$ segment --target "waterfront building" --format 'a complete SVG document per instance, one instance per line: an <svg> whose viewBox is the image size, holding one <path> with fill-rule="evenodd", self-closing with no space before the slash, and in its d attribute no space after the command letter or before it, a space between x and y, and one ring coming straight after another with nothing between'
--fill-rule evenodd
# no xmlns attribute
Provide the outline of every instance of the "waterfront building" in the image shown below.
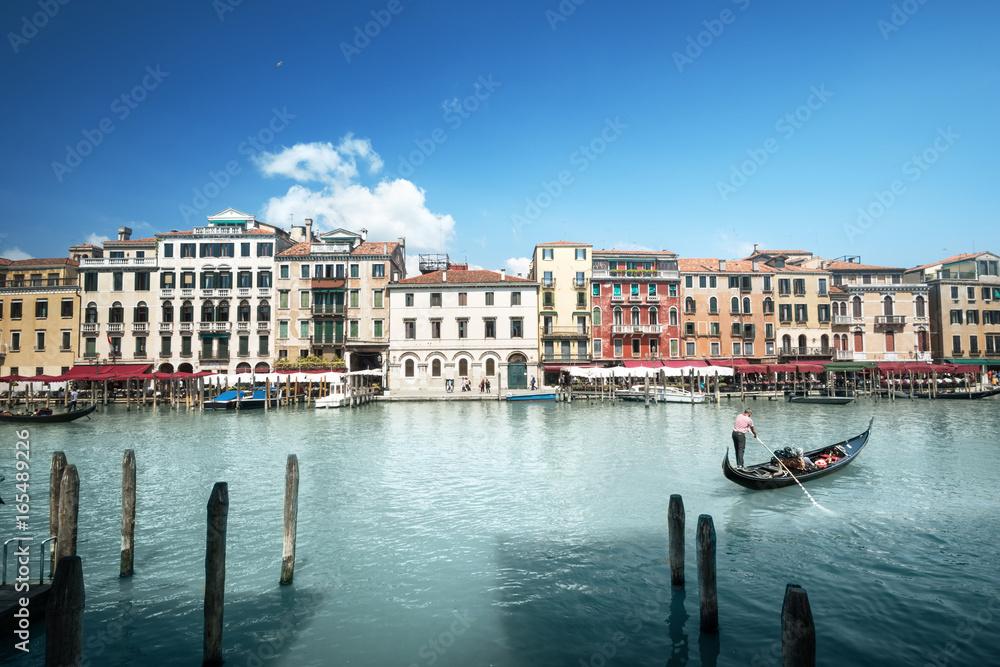
<svg viewBox="0 0 1000 667"><path fill-rule="evenodd" d="M930 330L930 349L935 361L999 360L1000 353L1000 256L990 252L961 254L905 271L903 281L909 287L920 285L927 289Z"/></svg>
<svg viewBox="0 0 1000 667"><path fill-rule="evenodd" d="M529 271L528 279L538 283L540 287L538 318L539 334L539 359L542 364L576 365L590 363L590 344L592 244L558 241L536 245Z"/></svg>
<svg viewBox="0 0 1000 667"><path fill-rule="evenodd" d="M681 280L682 328L683 356L687 359L744 359L752 363L776 362L775 269L760 261L738 260L724 260L712 258L680 258L678 262Z"/></svg>
<svg viewBox="0 0 1000 667"><path fill-rule="evenodd" d="M277 256L277 349L279 358L317 356L332 360L343 360L349 370L380 368L389 346L388 285L405 277L405 240L401 238L395 242L367 241L367 229L358 233L338 229L315 236L312 231L312 221L307 218L305 228L293 228L291 238L295 243Z"/></svg>
<svg viewBox="0 0 1000 667"><path fill-rule="evenodd" d="M79 344L80 298L77 278L78 262L67 258L12 260L0 259L0 375L15 375L28 376L47 375L54 376L63 374L73 366Z"/></svg>
<svg viewBox="0 0 1000 667"><path fill-rule="evenodd" d="M230 208L207 218L207 225L184 231L173 231L157 234L159 281L156 333L157 361L156 370L163 372L217 371L222 373L270 371L275 358L275 307L274 276L275 256L293 244L289 234L282 229L257 221L253 215Z"/></svg>
<svg viewBox="0 0 1000 667"><path fill-rule="evenodd" d="M70 255L79 260L79 278L82 306L78 363L152 363L155 358L155 349L150 341L155 335L156 310L159 304L155 287L158 275L157 252L157 238L131 239L132 230L127 227L119 227L117 239L105 241L102 248L88 243L70 247Z"/></svg>
<svg viewBox="0 0 1000 667"><path fill-rule="evenodd" d="M641 360L668 358L680 358L680 283L677 254L667 251L634 251L602 250L593 252L591 283L592 321L592 352L594 361Z"/></svg>
<svg viewBox="0 0 1000 667"><path fill-rule="evenodd" d="M461 391L462 379L468 378L477 392L480 381L489 378L494 393L516 388L526 388L538 364L538 283L527 279L507 276L504 271L467 270L467 265L451 265L446 256L422 256L420 264L422 275L404 279L387 286L391 296L389 313L391 336L388 353L389 387L392 396L414 396L444 394L447 380L453 381L456 393Z"/></svg>

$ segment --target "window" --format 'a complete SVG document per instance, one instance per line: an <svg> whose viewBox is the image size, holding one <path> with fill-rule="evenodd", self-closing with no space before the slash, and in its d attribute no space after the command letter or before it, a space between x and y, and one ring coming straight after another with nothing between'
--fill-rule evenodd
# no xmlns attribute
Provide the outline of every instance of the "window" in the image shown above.
<svg viewBox="0 0 1000 667"><path fill-rule="evenodd" d="M267 242L269 243L257 243L257 257L269 257L273 256L273 243Z"/></svg>
<svg viewBox="0 0 1000 667"><path fill-rule="evenodd" d="M961 354L962 352L961 339L961 335L954 335L953 338L953 351L952 349L953 354Z"/></svg>
<svg viewBox="0 0 1000 667"><path fill-rule="evenodd" d="M669 345L670 357L677 357L679 354L679 343L678 339L674 338L675 339L670 339Z"/></svg>
<svg viewBox="0 0 1000 667"><path fill-rule="evenodd" d="M300 308L304 309L308 309L310 306L310 291L300 291Z"/></svg>
<svg viewBox="0 0 1000 667"><path fill-rule="evenodd" d="M299 325L300 323L299 338L309 338L310 332L310 322L307 320L300 320Z"/></svg>
<svg viewBox="0 0 1000 667"><path fill-rule="evenodd" d="M765 339L770 340L774 339L774 327L773 323L765 323Z"/></svg>
<svg viewBox="0 0 1000 667"><path fill-rule="evenodd" d="M523 338L523 318L511 318L510 323L511 330L510 337L513 338Z"/></svg>
<svg viewBox="0 0 1000 667"><path fill-rule="evenodd" d="M272 287L272 273L269 271L260 271L257 275L258 288L268 288Z"/></svg>
<svg viewBox="0 0 1000 667"><path fill-rule="evenodd" d="M658 318L658 312L655 307L651 307L648 311L648 323L651 325L659 325Z"/></svg>
<svg viewBox="0 0 1000 667"><path fill-rule="evenodd" d="M405 320L404 323L404 334L406 339L412 340L416 338L415 334L416 324L414 320Z"/></svg>
<svg viewBox="0 0 1000 667"><path fill-rule="evenodd" d="M46 299L38 299L35 303L35 317L38 319L42 319L47 318L48 314L48 305Z"/></svg>
<svg viewBox="0 0 1000 667"><path fill-rule="evenodd" d="M703 275L699 276L699 288L703 289L707 287L707 276Z"/></svg>
<svg viewBox="0 0 1000 667"><path fill-rule="evenodd" d="M84 291L98 291L98 274L95 272L85 272L84 275Z"/></svg>
<svg viewBox="0 0 1000 667"><path fill-rule="evenodd" d="M617 338L613 340L614 346L614 354L615 358L621 358L623 354L623 342L621 338Z"/></svg>
<svg viewBox="0 0 1000 667"><path fill-rule="evenodd" d="M162 336L161 339L161 345L160 350L161 356L167 357L171 355L171 342L172 338L169 336Z"/></svg>
<svg viewBox="0 0 1000 667"><path fill-rule="evenodd" d="M415 377L415 364L413 359L407 359L404 364L404 373L405 377L410 378Z"/></svg>
<svg viewBox="0 0 1000 667"><path fill-rule="evenodd" d="M442 307L442 293L430 293L430 307Z"/></svg>
<svg viewBox="0 0 1000 667"><path fill-rule="evenodd" d="M110 342L110 353L112 356L120 358L122 356L121 347L121 337L111 337Z"/></svg>
<svg viewBox="0 0 1000 667"><path fill-rule="evenodd" d="M13 300L11 303L10 317L13 319L18 320L22 318L22 300Z"/></svg>
<svg viewBox="0 0 1000 667"><path fill-rule="evenodd" d="M655 283L649 283L648 286L648 296L652 296L653 297L657 296L657 287Z"/></svg>
<svg viewBox="0 0 1000 667"><path fill-rule="evenodd" d="M863 277L863 284L872 284L873 282L872 275L868 274L864 274Z"/></svg>
<svg viewBox="0 0 1000 667"><path fill-rule="evenodd" d="M741 276L741 291L748 292L752 291L752 276Z"/></svg>
<svg viewBox="0 0 1000 667"><path fill-rule="evenodd" d="M487 319L484 321L485 327L485 332L484 337L488 339L491 338L496 338L496 323L495 319Z"/></svg>
<svg viewBox="0 0 1000 667"><path fill-rule="evenodd" d="M631 352L632 358L637 358L641 357L641 346L640 339L634 338L631 342Z"/></svg>
<svg viewBox="0 0 1000 667"><path fill-rule="evenodd" d="M792 319L791 315L791 311L792 307L791 304L779 304L779 321L784 322L791 322Z"/></svg>
<svg viewBox="0 0 1000 667"><path fill-rule="evenodd" d="M739 314L740 310L740 302L738 297L734 296L731 299L731 306L730 310L731 314Z"/></svg>
<svg viewBox="0 0 1000 667"><path fill-rule="evenodd" d="M827 295L827 279L821 277L818 281L818 293L821 297Z"/></svg>
<svg viewBox="0 0 1000 667"><path fill-rule="evenodd" d="M926 317L926 307L925 300L923 296L917 296L915 303L915 316L919 318Z"/></svg>
<svg viewBox="0 0 1000 667"><path fill-rule="evenodd" d="M595 358L602 358L602 339L595 339L593 342L593 354Z"/></svg>
<svg viewBox="0 0 1000 667"><path fill-rule="evenodd" d="M413 307L414 303L414 293L405 293L404 298L404 302L406 307Z"/></svg>
<svg viewBox="0 0 1000 667"><path fill-rule="evenodd" d="M976 295L974 286L968 286L967 289L967 299L970 301L975 301Z"/></svg>
<svg viewBox="0 0 1000 667"><path fill-rule="evenodd" d="M542 248L542 260L553 260L554 249L550 248Z"/></svg>
<svg viewBox="0 0 1000 667"><path fill-rule="evenodd" d="M979 336L973 335L970 338L970 346L969 348L970 354L979 354L978 337Z"/></svg>
<svg viewBox="0 0 1000 667"><path fill-rule="evenodd" d="M485 292L485 306L494 306L494 292Z"/></svg>
<svg viewBox="0 0 1000 667"><path fill-rule="evenodd" d="M486 375L491 376L495 375L495 360L491 358L486 360Z"/></svg>
<svg viewBox="0 0 1000 667"><path fill-rule="evenodd" d="M600 286L597 282L592 285L592 296L596 298L600 298Z"/></svg>
<svg viewBox="0 0 1000 667"><path fill-rule="evenodd" d="M678 326L678 312L676 308L671 307L669 311L669 326Z"/></svg>
<svg viewBox="0 0 1000 667"><path fill-rule="evenodd" d="M638 307L633 307L631 310L631 323L634 327L640 325L640 311Z"/></svg>
<svg viewBox="0 0 1000 667"><path fill-rule="evenodd" d="M468 320L457 320L458 330L458 338L463 339L468 337Z"/></svg>
<svg viewBox="0 0 1000 667"><path fill-rule="evenodd" d="M805 279L794 279L794 294L797 296L802 296L806 294L805 285Z"/></svg>
<svg viewBox="0 0 1000 667"><path fill-rule="evenodd" d="M954 309L950 311L950 324L962 324L962 311L960 310Z"/></svg>
<svg viewBox="0 0 1000 667"><path fill-rule="evenodd" d="M586 261L586 249L579 248L575 250L575 260Z"/></svg>
<svg viewBox="0 0 1000 667"><path fill-rule="evenodd" d="M710 356L717 357L721 355L721 347L719 341L712 341L710 344Z"/></svg>
<svg viewBox="0 0 1000 667"><path fill-rule="evenodd" d="M743 338L749 338L751 339L755 337L755 324L743 324Z"/></svg>
<svg viewBox="0 0 1000 667"><path fill-rule="evenodd" d="M966 313L966 324L979 324L979 314L978 310L968 310Z"/></svg>
<svg viewBox="0 0 1000 667"><path fill-rule="evenodd" d="M613 313L614 321L614 325L619 326L623 325L623 320L622 309L619 307L615 307Z"/></svg>
<svg viewBox="0 0 1000 667"><path fill-rule="evenodd" d="M678 288L677 284L668 284L668 293L669 297L677 297L678 292Z"/></svg>
<svg viewBox="0 0 1000 667"><path fill-rule="evenodd" d="M743 345L744 351L744 356L753 356L754 352L754 346L753 341L744 341Z"/></svg>
<svg viewBox="0 0 1000 667"><path fill-rule="evenodd" d="M168 258L173 258L173 243L167 243L162 246L163 253L163 257Z"/></svg>
<svg viewBox="0 0 1000 667"><path fill-rule="evenodd" d="M21 335L20 331L12 331L11 334L11 351L20 351L20 341ZM16 374L12 369L10 374Z"/></svg>
<svg viewBox="0 0 1000 667"><path fill-rule="evenodd" d="M766 297L763 302L763 313L766 315L771 314L769 315L774 315L774 301L770 297Z"/></svg>
<svg viewBox="0 0 1000 667"><path fill-rule="evenodd" d="M250 242L242 242L241 245L241 257L251 257L250 248ZM182 246L183 248L183 243Z"/></svg>
<svg viewBox="0 0 1000 667"><path fill-rule="evenodd" d="M543 273L542 287L553 287L555 283L552 271L547 271Z"/></svg>
<svg viewBox="0 0 1000 667"><path fill-rule="evenodd" d="M732 344L733 356L741 356L741 351L742 347L741 342L733 342Z"/></svg>
<svg viewBox="0 0 1000 667"><path fill-rule="evenodd" d="M732 337L741 337L742 327L741 323L737 322L733 322L731 328L731 333Z"/></svg>
<svg viewBox="0 0 1000 667"><path fill-rule="evenodd" d="M684 328L686 336L695 336L695 322L685 322Z"/></svg>
<svg viewBox="0 0 1000 667"><path fill-rule="evenodd" d="M145 271L135 272L134 285L136 291L146 291L150 290L151 282L150 277L150 273Z"/></svg>
<svg viewBox="0 0 1000 667"><path fill-rule="evenodd" d="M192 243L180 243L180 254L181 258L194 258L196 255L196 244ZM250 244L244 244L248 246ZM249 254L247 252L247 257Z"/></svg>
<svg viewBox="0 0 1000 667"><path fill-rule="evenodd" d="M440 377L441 375L442 364L440 359L435 358L432 362L431 367L431 373L432 377Z"/></svg>
<svg viewBox="0 0 1000 667"><path fill-rule="evenodd" d="M808 308L807 304L795 304L795 321L801 323L807 322L808 318L807 314Z"/></svg>
<svg viewBox="0 0 1000 667"><path fill-rule="evenodd" d="M45 331L36 331L35 351L45 351Z"/></svg>
<svg viewBox="0 0 1000 667"><path fill-rule="evenodd" d="M359 308L359 290L351 290L349 293L349 304L351 308Z"/></svg>
<svg viewBox="0 0 1000 667"><path fill-rule="evenodd" d="M288 264L279 265L279 279L289 279L290 270Z"/></svg>
<svg viewBox="0 0 1000 667"><path fill-rule="evenodd" d="M696 311L694 298L690 297L685 298L684 310L685 314L695 314Z"/></svg>
<svg viewBox="0 0 1000 667"><path fill-rule="evenodd" d="M385 263L372 263L372 278L385 278Z"/></svg>
<svg viewBox="0 0 1000 667"><path fill-rule="evenodd" d="M359 264L351 263L349 268L350 274L350 278L354 279L359 278L360 274L360 269Z"/></svg>
<svg viewBox="0 0 1000 667"><path fill-rule="evenodd" d="M688 289L692 289L693 287L693 276L691 275L686 275L685 278L685 288Z"/></svg>
<svg viewBox="0 0 1000 667"><path fill-rule="evenodd" d="M289 291L285 290L281 290L279 293L279 300L278 309L289 309Z"/></svg>
<svg viewBox="0 0 1000 667"><path fill-rule="evenodd" d="M621 296L621 284L617 283L613 285L613 297L617 297Z"/></svg>
<svg viewBox="0 0 1000 667"><path fill-rule="evenodd" d="M763 292L772 292L772 276L766 274L763 278Z"/></svg>
<svg viewBox="0 0 1000 667"><path fill-rule="evenodd" d="M511 292L510 297L511 301L510 302L512 306L517 306L521 305L521 292Z"/></svg>
<svg viewBox="0 0 1000 667"><path fill-rule="evenodd" d="M830 304L818 304L818 322L825 323L830 321Z"/></svg>
<svg viewBox="0 0 1000 667"><path fill-rule="evenodd" d="M286 320L282 320L278 322L278 339L284 339L288 338L288 334L289 322Z"/></svg>
<svg viewBox="0 0 1000 667"><path fill-rule="evenodd" d="M1000 335L990 334L986 334L986 354L1000 354Z"/></svg>
<svg viewBox="0 0 1000 667"><path fill-rule="evenodd" d="M113 272L113 282L112 291L123 291L123 272Z"/></svg>
<svg viewBox="0 0 1000 667"><path fill-rule="evenodd" d="M61 331L61 342L60 351L69 351L71 348L71 331Z"/></svg>
<svg viewBox="0 0 1000 667"><path fill-rule="evenodd" d="M779 295L791 295L791 283L790 279L784 278L780 278L778 281Z"/></svg>
<svg viewBox="0 0 1000 667"><path fill-rule="evenodd" d="M708 312L712 315L718 314L718 299L714 296L709 299L709 307Z"/></svg>
<svg viewBox="0 0 1000 667"><path fill-rule="evenodd" d="M160 289L173 289L175 286L175 273L171 272L162 272L160 275Z"/></svg>
<svg viewBox="0 0 1000 667"><path fill-rule="evenodd" d="M258 306L257 311L257 316L258 322L270 322L271 318L271 309L269 303L266 301L261 301Z"/></svg>
<svg viewBox="0 0 1000 667"><path fill-rule="evenodd" d="M951 286L950 291L951 297L954 301L959 299L959 287L957 286Z"/></svg>
<svg viewBox="0 0 1000 667"><path fill-rule="evenodd" d="M441 320L433 320L430 322L431 328L431 338L436 339L441 339Z"/></svg>
<svg viewBox="0 0 1000 667"><path fill-rule="evenodd" d="M373 308L384 308L383 297L383 290L373 290Z"/></svg>
<svg viewBox="0 0 1000 667"><path fill-rule="evenodd" d="M306 264L302 264L300 267L300 277L304 279L310 278L310 265Z"/></svg>
<svg viewBox="0 0 1000 667"><path fill-rule="evenodd" d="M592 316L593 326L602 326L601 315L601 309L598 307L594 307Z"/></svg>
<svg viewBox="0 0 1000 667"><path fill-rule="evenodd" d="M745 314L751 314L751 299L748 297L744 297L742 301L742 312Z"/></svg>

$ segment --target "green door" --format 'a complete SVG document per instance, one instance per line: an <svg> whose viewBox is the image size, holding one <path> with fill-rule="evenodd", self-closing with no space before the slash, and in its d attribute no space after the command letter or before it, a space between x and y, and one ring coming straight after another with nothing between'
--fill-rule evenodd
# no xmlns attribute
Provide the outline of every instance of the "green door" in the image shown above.
<svg viewBox="0 0 1000 667"><path fill-rule="evenodd" d="M527 364L523 361L512 361L508 365L508 377L507 379L508 389L527 389Z"/></svg>

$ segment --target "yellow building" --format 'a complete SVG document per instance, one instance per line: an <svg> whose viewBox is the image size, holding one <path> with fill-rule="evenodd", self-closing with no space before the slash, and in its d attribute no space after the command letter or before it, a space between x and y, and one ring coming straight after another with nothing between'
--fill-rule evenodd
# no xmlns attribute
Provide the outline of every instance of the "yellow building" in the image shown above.
<svg viewBox="0 0 1000 667"><path fill-rule="evenodd" d="M79 344L80 300L77 274L78 261L66 258L14 260L0 260L0 356L2 360L0 375L36 376L41 375L62 375L73 366Z"/></svg>
<svg viewBox="0 0 1000 667"><path fill-rule="evenodd" d="M591 317L591 302L589 289L592 267L592 244L558 241L536 245L529 271L529 279L539 283L538 313L539 337L539 363L568 365L589 363L591 356L589 348Z"/></svg>

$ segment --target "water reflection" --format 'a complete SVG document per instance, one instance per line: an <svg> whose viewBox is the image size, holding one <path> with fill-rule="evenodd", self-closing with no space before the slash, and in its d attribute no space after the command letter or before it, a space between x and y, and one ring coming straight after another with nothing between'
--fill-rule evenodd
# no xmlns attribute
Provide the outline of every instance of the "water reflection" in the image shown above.
<svg viewBox="0 0 1000 667"><path fill-rule="evenodd" d="M689 616L685 607L686 592L684 588L675 587L672 591L672 595L670 607L670 615L668 620L669 632L671 643L671 654L666 667L684 667L688 661L688 636L685 629Z"/></svg>

